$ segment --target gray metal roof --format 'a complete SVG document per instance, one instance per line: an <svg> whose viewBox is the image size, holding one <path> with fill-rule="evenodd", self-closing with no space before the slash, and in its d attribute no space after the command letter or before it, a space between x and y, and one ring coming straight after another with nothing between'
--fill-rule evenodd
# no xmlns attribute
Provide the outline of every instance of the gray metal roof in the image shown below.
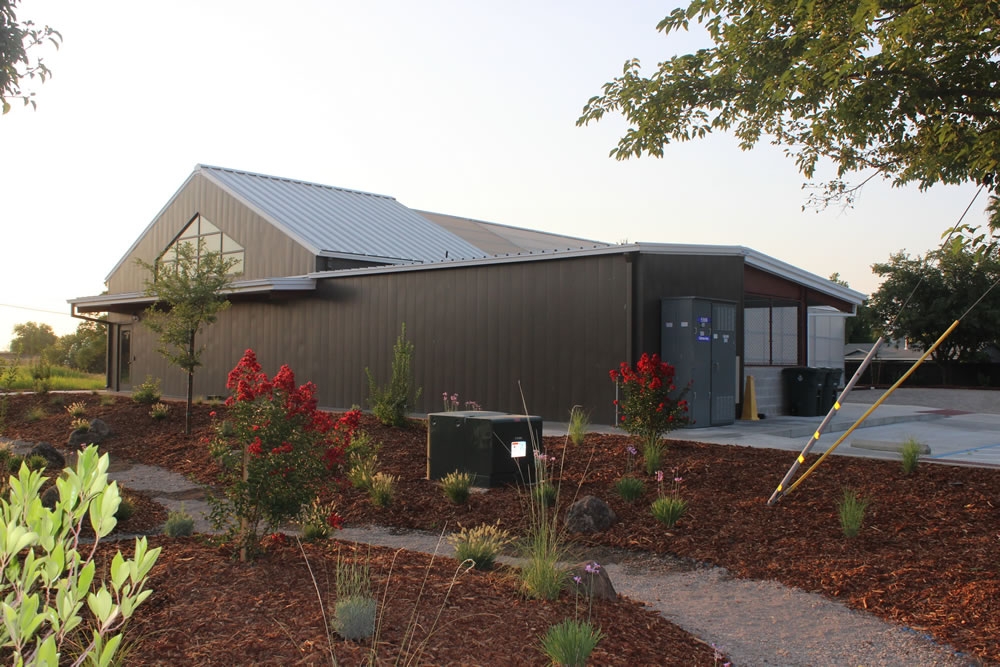
<svg viewBox="0 0 1000 667"><path fill-rule="evenodd" d="M402 205L392 197L367 193L318 184L199 164L196 170L277 226L290 236L317 254L336 253L399 259L422 262L442 260L446 258L476 258L486 255L484 251Z"/></svg>

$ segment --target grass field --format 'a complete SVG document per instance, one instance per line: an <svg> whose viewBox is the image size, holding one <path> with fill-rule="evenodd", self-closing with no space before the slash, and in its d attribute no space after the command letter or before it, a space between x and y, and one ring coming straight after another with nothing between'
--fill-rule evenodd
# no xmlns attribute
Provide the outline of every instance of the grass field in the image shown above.
<svg viewBox="0 0 1000 667"><path fill-rule="evenodd" d="M52 391L69 390L100 390L106 388L106 379L104 374L87 374L67 367L54 365L50 367L51 371L48 390ZM10 388L11 391L31 391L35 390L30 367L22 364L18 368L17 376Z"/></svg>

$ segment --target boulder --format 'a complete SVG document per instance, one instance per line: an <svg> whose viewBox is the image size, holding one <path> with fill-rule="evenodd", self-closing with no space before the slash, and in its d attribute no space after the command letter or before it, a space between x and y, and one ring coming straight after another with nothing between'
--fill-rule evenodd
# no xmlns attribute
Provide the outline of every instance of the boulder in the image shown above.
<svg viewBox="0 0 1000 667"><path fill-rule="evenodd" d="M96 434L89 430L83 431L72 431L69 436L66 447L69 451L77 451L89 444L97 442L95 439Z"/></svg>
<svg viewBox="0 0 1000 667"><path fill-rule="evenodd" d="M59 492L56 485L52 484L42 493L41 500L43 506L51 510L54 510L59 500Z"/></svg>
<svg viewBox="0 0 1000 667"><path fill-rule="evenodd" d="M568 508L566 516L566 529L571 533L592 533L603 532L607 530L618 521L616 514L604 501L594 496L587 495L575 502Z"/></svg>
<svg viewBox="0 0 1000 667"><path fill-rule="evenodd" d="M97 439L92 440L91 442L98 443L102 442L106 438L111 435L112 432L109 426L100 418L96 418L90 421L90 431L97 436Z"/></svg>
<svg viewBox="0 0 1000 667"><path fill-rule="evenodd" d="M592 599L605 600L617 600L617 594L605 568L595 562L590 561L578 564L570 568L570 585L576 587L577 592Z"/></svg>
<svg viewBox="0 0 1000 667"><path fill-rule="evenodd" d="M65 467L66 461L62 453L54 447L51 443L45 442L39 442L29 451L28 456L38 455L44 457L47 462L47 467L57 469L61 469Z"/></svg>

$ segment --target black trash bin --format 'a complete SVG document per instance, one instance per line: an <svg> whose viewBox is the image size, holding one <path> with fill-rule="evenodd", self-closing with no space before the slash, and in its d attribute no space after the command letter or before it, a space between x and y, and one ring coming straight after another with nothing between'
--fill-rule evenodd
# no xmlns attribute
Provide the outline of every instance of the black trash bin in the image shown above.
<svg viewBox="0 0 1000 667"><path fill-rule="evenodd" d="M816 416L820 414L820 395L822 390L824 373L823 369L806 367L790 367L782 370L786 402L789 414L800 416Z"/></svg>
<svg viewBox="0 0 1000 667"><path fill-rule="evenodd" d="M534 447L541 447L542 419L538 416L513 415L499 412L477 411L454 411L428 414L427 479L437 480L456 470L474 474L474 486L490 487L508 484L533 483L535 479Z"/></svg>
<svg viewBox="0 0 1000 667"><path fill-rule="evenodd" d="M820 414L826 414L833 406L837 397L837 393L842 373L842 369L838 368L823 368L824 375L820 399Z"/></svg>

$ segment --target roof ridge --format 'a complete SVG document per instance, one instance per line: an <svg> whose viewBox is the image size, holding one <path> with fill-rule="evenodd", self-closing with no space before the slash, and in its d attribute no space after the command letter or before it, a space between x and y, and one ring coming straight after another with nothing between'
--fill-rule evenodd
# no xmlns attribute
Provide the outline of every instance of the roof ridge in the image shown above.
<svg viewBox="0 0 1000 667"><path fill-rule="evenodd" d="M381 194L304 180L266 174L237 169L228 167L224 167L199 163L196 167L197 170L211 170L231 173L276 181L321 188L331 190L374 197L382 199L396 201L396 197Z"/></svg>

